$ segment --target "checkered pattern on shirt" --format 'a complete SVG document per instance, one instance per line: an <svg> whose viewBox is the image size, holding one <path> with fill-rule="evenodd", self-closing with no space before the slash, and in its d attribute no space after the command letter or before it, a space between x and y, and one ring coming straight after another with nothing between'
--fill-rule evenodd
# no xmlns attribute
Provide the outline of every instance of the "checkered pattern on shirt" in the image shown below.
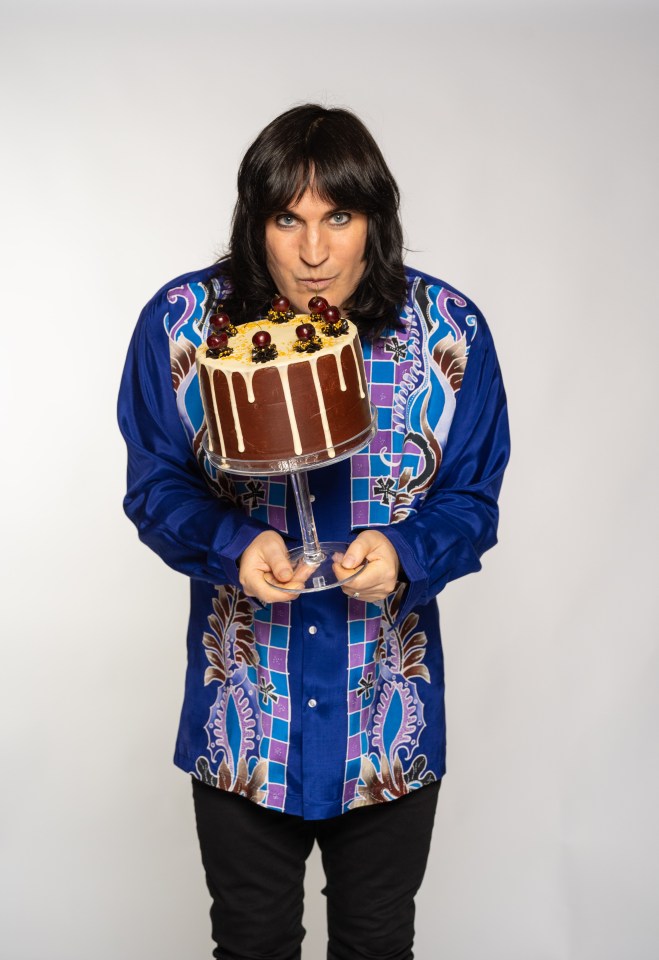
<svg viewBox="0 0 659 960"><path fill-rule="evenodd" d="M403 451L404 435L404 425L395 423L394 406L397 390L410 370L412 361L408 358L406 330L373 345L368 342L364 344L364 359L365 371L371 401L378 410L378 430L369 446L351 458L352 480L352 526L357 527L389 524Z"/></svg>
<svg viewBox="0 0 659 960"><path fill-rule="evenodd" d="M288 639L290 628L290 603L276 603L254 613L254 633L259 662L257 669L257 691L261 713L263 735L259 755L268 762L266 806L283 811L286 792L286 775L290 738L290 725L291 713L288 662Z"/></svg>
<svg viewBox="0 0 659 960"><path fill-rule="evenodd" d="M377 605L350 598L348 606L348 643L347 701L348 731L343 798L343 807L346 811L351 801L355 799L361 766L361 758L368 755L367 728L374 697L376 674L375 654L380 626L381 611Z"/></svg>
<svg viewBox="0 0 659 960"><path fill-rule="evenodd" d="M236 492L237 500L251 516L268 524L283 533L287 533L286 510L287 476L255 477L244 478L232 475Z"/></svg>

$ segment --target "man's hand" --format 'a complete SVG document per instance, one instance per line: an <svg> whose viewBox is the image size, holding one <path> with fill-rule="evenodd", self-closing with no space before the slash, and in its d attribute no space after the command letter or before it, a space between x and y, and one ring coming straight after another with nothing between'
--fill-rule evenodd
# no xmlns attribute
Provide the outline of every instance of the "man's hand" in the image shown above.
<svg viewBox="0 0 659 960"><path fill-rule="evenodd" d="M382 600L394 591L398 578L400 563L397 552L385 535L376 530L368 530L359 534L349 546L342 560L334 564L333 568L337 578L342 579L347 577L367 559L369 563L357 576L342 588L345 595L353 597L357 596L361 600L373 602Z"/></svg>
<svg viewBox="0 0 659 960"><path fill-rule="evenodd" d="M288 550L282 537L276 531L264 531L255 538L242 554L239 564L239 579L245 594L256 598L265 603L286 602L295 599L299 594L285 593L269 585L265 578L266 574L272 579L279 582L289 590L303 587L303 581L293 579L293 570L288 558Z"/></svg>

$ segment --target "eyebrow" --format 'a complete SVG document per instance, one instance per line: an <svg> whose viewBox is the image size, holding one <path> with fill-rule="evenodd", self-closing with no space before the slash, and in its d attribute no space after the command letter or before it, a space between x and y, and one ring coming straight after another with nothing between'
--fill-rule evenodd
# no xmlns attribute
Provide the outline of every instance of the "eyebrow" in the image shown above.
<svg viewBox="0 0 659 960"><path fill-rule="evenodd" d="M339 212L347 213L356 212L352 208L344 206L336 205L328 210L324 216L330 216ZM291 215L295 217L299 217L299 214L293 209L289 207L282 208L273 212L272 216L275 217L283 215Z"/></svg>

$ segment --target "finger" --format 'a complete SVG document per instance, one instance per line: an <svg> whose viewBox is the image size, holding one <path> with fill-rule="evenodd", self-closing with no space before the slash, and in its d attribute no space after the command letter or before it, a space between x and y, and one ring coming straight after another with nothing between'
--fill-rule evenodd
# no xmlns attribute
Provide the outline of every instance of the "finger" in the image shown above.
<svg viewBox="0 0 659 960"><path fill-rule="evenodd" d="M288 603L296 600L299 596L299 592L289 592L288 587L284 590L273 587L267 587L262 591L263 595L263 602L267 604L280 603Z"/></svg>
<svg viewBox="0 0 659 960"><path fill-rule="evenodd" d="M379 601L390 595L395 588L395 578L391 576L382 576L383 571L377 571L377 563L369 564L364 570L352 578L346 577L346 571L342 571L339 564L334 564L334 571L339 581L347 579L347 582L341 585L342 592L347 596L370 601Z"/></svg>
<svg viewBox="0 0 659 960"><path fill-rule="evenodd" d="M386 590L362 591L353 591L347 586L341 588L343 593L348 599L355 600L366 603L373 603L380 604L390 595L384 591Z"/></svg>
<svg viewBox="0 0 659 960"><path fill-rule="evenodd" d="M333 563L333 570L338 580L341 581L347 580L346 589L364 591L374 589L385 583L387 579L382 569L378 569L378 564L367 563L365 567L356 573L355 570L346 570L341 563Z"/></svg>
<svg viewBox="0 0 659 960"><path fill-rule="evenodd" d="M341 562L334 562L332 568L334 573L338 581L340 582L347 579L352 582L351 578L355 577L355 569L345 569ZM359 571L359 575L360 577L364 571Z"/></svg>
<svg viewBox="0 0 659 960"><path fill-rule="evenodd" d="M310 579L318 569L319 564L310 564L301 559L296 565L293 574L293 579L303 585Z"/></svg>
<svg viewBox="0 0 659 960"><path fill-rule="evenodd" d="M367 547L363 540L359 539L363 535L359 535L352 543L348 545L346 552L340 562L344 569L349 570L353 570L363 564L367 551Z"/></svg>
<svg viewBox="0 0 659 960"><path fill-rule="evenodd" d="M299 593L296 589L302 589L303 585L296 581L287 581L284 590L270 584L264 579L261 583L253 588L252 593L260 602L267 604L291 602L299 597Z"/></svg>
<svg viewBox="0 0 659 960"><path fill-rule="evenodd" d="M263 551L262 555L264 560L268 565L274 576L280 582L285 583L291 580L293 576L293 569L289 559L287 549L278 545L274 545Z"/></svg>

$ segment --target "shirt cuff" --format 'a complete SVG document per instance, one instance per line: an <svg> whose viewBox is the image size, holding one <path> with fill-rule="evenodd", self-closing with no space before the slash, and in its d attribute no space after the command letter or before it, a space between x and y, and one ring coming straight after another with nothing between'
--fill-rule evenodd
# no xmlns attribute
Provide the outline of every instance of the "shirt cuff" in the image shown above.
<svg viewBox="0 0 659 960"><path fill-rule="evenodd" d="M211 566L219 566L224 572L224 583L240 588L238 560L244 551L259 534L272 528L265 524L245 516L244 522L241 522L231 539L227 542L227 532L225 523L219 524L210 546L209 559Z"/></svg>
<svg viewBox="0 0 659 960"><path fill-rule="evenodd" d="M392 524L382 531L397 552L402 570L408 583L407 589L396 619L397 624L403 620L416 607L424 604L428 589L429 578L420 561L419 544L411 544L403 532L402 525Z"/></svg>

